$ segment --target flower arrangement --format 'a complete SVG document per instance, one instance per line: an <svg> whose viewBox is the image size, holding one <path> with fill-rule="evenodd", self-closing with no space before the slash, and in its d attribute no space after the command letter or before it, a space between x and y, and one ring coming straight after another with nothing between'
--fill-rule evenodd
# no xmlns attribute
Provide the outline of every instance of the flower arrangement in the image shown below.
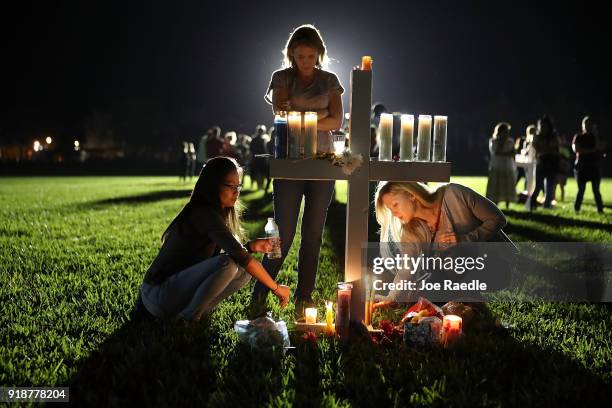
<svg viewBox="0 0 612 408"><path fill-rule="evenodd" d="M350 175L356 170L360 167L363 161L363 157L361 154L353 155L350 150L346 149L341 155L337 155L333 153L318 153L316 157L318 159L325 159L331 162L335 166L341 167L342 172L347 175Z"/></svg>

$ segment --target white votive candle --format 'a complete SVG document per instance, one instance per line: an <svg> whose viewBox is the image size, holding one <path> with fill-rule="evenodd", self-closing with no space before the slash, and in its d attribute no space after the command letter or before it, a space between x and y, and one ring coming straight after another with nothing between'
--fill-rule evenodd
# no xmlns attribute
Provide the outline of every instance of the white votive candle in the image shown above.
<svg viewBox="0 0 612 408"><path fill-rule="evenodd" d="M305 320L307 324L315 324L317 320L317 309L315 308L306 308L305 311Z"/></svg>
<svg viewBox="0 0 612 408"><path fill-rule="evenodd" d="M413 142L414 120L414 116L412 115L405 114L401 116L401 122L400 145L400 161L409 161L413 160Z"/></svg>
<svg viewBox="0 0 612 408"><path fill-rule="evenodd" d="M429 115L419 115L418 122L418 130L417 153L417 161L430 161L431 132L432 122L432 117Z"/></svg>
<svg viewBox="0 0 612 408"><path fill-rule="evenodd" d="M446 150L447 128L447 116L434 116L433 148L432 161L435 162L446 162Z"/></svg>
<svg viewBox="0 0 612 408"><path fill-rule="evenodd" d="M392 145L393 123L393 115L388 113L382 113L380 117L379 128L379 161L392 161Z"/></svg>

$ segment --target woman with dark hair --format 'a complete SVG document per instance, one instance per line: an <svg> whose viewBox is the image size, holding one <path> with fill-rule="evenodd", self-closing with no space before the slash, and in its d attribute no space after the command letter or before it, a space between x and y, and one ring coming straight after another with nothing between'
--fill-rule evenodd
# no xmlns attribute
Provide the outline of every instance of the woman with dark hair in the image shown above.
<svg viewBox="0 0 612 408"><path fill-rule="evenodd" d="M266 94L266 100L272 104L274 112L291 110L300 112L317 111L317 150L321 152L331 152L331 131L341 129L343 114L341 94L344 90L335 74L323 69L327 62L326 48L319 31L313 25L304 25L295 29L288 39L283 53L285 57L284 68L273 73ZM292 244L303 197L305 202L301 226L301 240L298 261L298 284L296 290L296 313L301 316L304 307L313 304L311 294L314 289L323 230L326 219L327 211L333 197L334 181L320 180L280 180L274 180L274 217L279 228L282 256L278 259L264 259L264 265L273 277L277 275ZM265 300L268 290L263 284L257 283L254 288L252 315L261 314L265 309Z"/></svg>
<svg viewBox="0 0 612 408"><path fill-rule="evenodd" d="M270 252L273 246L269 239L256 239L242 246L243 233L240 223L238 195L241 189L242 170L234 159L225 157L209 159L202 169L189 201L169 225L162 236L162 246L157 256L147 271L142 284L136 310L144 314L148 313L158 317L182 318L187 321L199 321L202 315L210 311L222 300L245 285L252 276L275 294L283 308L288 302L290 288L274 281L260 263L249 254L253 252Z"/></svg>
<svg viewBox="0 0 612 408"><path fill-rule="evenodd" d="M536 134L534 137L533 146L536 152L536 184L533 192L526 203L527 210L532 211L536 207L538 194L544 189L545 195L544 208L552 208L552 201L554 197L556 175L558 170L560 157L559 148L560 143L551 118L545 115L538 120Z"/></svg>

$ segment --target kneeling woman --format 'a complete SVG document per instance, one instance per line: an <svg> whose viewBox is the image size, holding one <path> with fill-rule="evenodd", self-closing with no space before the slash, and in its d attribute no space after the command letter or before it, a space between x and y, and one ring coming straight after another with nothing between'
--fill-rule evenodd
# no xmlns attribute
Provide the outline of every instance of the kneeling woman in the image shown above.
<svg viewBox="0 0 612 408"><path fill-rule="evenodd" d="M459 184L449 183L433 189L424 184L416 182L379 182L375 196L376 218L381 227L380 242L394 242L412 244L402 248L411 252L416 257L428 243L449 246L461 242L510 241L502 230L506 223L506 218L494 203L471 189ZM388 299L398 298L399 293L390 293ZM407 278L397 273L395 281Z"/></svg>
<svg viewBox="0 0 612 408"><path fill-rule="evenodd" d="M253 252L270 252L273 244L267 239L257 239L246 244L246 248L240 243L243 233L240 225L238 196L241 188L241 169L233 158L218 157L209 160L202 169L189 201L162 234L162 247L146 274L140 290L139 303L151 314L158 317L179 318L189 321L199 321L202 316L210 311L222 300L245 285L252 276L269 288L280 301L282 308L288 303L290 288L274 281L260 263L249 254Z"/></svg>

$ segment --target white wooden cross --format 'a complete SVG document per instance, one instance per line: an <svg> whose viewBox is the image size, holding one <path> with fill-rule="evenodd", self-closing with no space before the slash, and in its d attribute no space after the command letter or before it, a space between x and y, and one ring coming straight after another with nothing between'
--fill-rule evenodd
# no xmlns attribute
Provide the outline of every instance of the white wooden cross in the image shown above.
<svg viewBox="0 0 612 408"><path fill-rule="evenodd" d="M368 243L369 182L382 180L393 181L420 181L443 182L449 181L450 177L451 163L370 161L370 122L372 98L372 71L352 70L351 77L349 147L353 155L361 154L363 159L361 166L349 176L345 175L338 166L334 166L327 160L270 159L270 177L279 179L324 180L348 180L348 190L346 220L345 267L345 281L353 283L351 307L351 320L362 322L365 311L364 298L365 292L362 286L362 277L367 272L366 265L362 265L362 247Z"/></svg>

